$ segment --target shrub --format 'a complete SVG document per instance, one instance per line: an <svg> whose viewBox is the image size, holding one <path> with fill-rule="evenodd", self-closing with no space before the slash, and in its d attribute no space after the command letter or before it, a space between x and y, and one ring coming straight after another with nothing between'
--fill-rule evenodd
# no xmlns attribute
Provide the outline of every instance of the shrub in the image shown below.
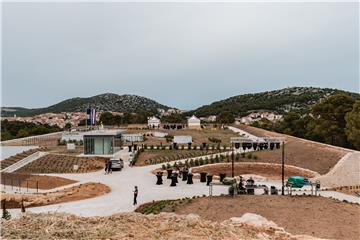
<svg viewBox="0 0 360 240"><path fill-rule="evenodd" d="M191 166L190 165L188 160L185 160L185 166L187 167Z"/></svg>
<svg viewBox="0 0 360 240"><path fill-rule="evenodd" d="M257 155L253 155L253 159L257 160L258 159Z"/></svg>
<svg viewBox="0 0 360 240"><path fill-rule="evenodd" d="M251 159L252 157L252 153L248 153L247 156L248 159Z"/></svg>
<svg viewBox="0 0 360 240"><path fill-rule="evenodd" d="M200 164L199 165L199 160L197 159L195 159L194 164L195 162L195 166L199 166Z"/></svg>
<svg viewBox="0 0 360 240"><path fill-rule="evenodd" d="M191 158L189 163L191 167L194 166L194 160L192 159Z"/></svg>
<svg viewBox="0 0 360 240"><path fill-rule="evenodd" d="M208 138L210 142L217 143L221 143L221 139L215 138L216 137L212 137Z"/></svg>
<svg viewBox="0 0 360 240"><path fill-rule="evenodd" d="M199 163L200 167L202 165L204 165L204 161L203 158L200 158Z"/></svg>

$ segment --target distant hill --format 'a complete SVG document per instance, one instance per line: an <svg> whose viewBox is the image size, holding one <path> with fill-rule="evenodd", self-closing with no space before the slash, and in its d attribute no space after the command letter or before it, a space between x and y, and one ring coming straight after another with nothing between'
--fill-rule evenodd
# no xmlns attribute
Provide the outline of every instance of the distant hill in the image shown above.
<svg viewBox="0 0 360 240"><path fill-rule="evenodd" d="M209 105L205 105L197 109L186 113L189 115L194 114L197 116L203 116L216 115L222 112L227 111L231 112L236 115L244 115L253 110L267 110L274 111L281 114L289 111L293 111L301 113L305 113L309 111L311 106L319 102L323 99L335 94L342 93L349 95L356 99L360 100L360 94L356 93L346 92L341 90L325 88L303 87L293 87L277 90L251 94L245 94L232 97L219 101L214 102Z"/></svg>
<svg viewBox="0 0 360 240"><path fill-rule="evenodd" d="M141 112L148 112L157 113L159 109L169 110L169 107L161 104L151 99L135 95L119 95L111 93L104 93L106 94L97 95L92 97L86 98L82 98L78 97L69 99L48 107L44 108L29 109L16 107L5 107L1 109L2 116L12 116L15 114L18 116L31 116L51 112L55 113L60 112L83 112L89 106L96 106L97 110L102 111L132 112L136 113Z"/></svg>

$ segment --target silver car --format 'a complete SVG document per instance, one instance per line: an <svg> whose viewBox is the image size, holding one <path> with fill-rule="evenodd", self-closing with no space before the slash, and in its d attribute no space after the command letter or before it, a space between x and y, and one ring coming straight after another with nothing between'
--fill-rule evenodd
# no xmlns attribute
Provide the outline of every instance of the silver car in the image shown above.
<svg viewBox="0 0 360 240"><path fill-rule="evenodd" d="M124 167L124 163L122 159L118 159L112 158L114 159L110 159L111 163L112 163L111 165L111 169L114 170L120 170Z"/></svg>

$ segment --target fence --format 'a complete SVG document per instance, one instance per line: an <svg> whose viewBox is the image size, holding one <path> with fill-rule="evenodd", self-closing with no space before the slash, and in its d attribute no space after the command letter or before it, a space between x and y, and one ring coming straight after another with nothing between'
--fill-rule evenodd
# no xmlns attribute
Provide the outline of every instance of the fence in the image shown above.
<svg viewBox="0 0 360 240"><path fill-rule="evenodd" d="M20 192L29 193L39 193L39 181L35 180L22 179L21 177L19 178L13 177L15 178L3 178L1 179L1 183L3 190L8 190Z"/></svg>

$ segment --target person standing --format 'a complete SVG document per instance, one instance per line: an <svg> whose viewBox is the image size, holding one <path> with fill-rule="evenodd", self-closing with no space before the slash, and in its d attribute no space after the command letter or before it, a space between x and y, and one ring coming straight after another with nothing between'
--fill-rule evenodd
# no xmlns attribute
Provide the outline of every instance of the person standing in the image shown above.
<svg viewBox="0 0 360 240"><path fill-rule="evenodd" d="M137 205L137 203L138 189L136 185L135 188L133 192L134 192L134 200L133 198L134 202L133 200L133 205Z"/></svg>

